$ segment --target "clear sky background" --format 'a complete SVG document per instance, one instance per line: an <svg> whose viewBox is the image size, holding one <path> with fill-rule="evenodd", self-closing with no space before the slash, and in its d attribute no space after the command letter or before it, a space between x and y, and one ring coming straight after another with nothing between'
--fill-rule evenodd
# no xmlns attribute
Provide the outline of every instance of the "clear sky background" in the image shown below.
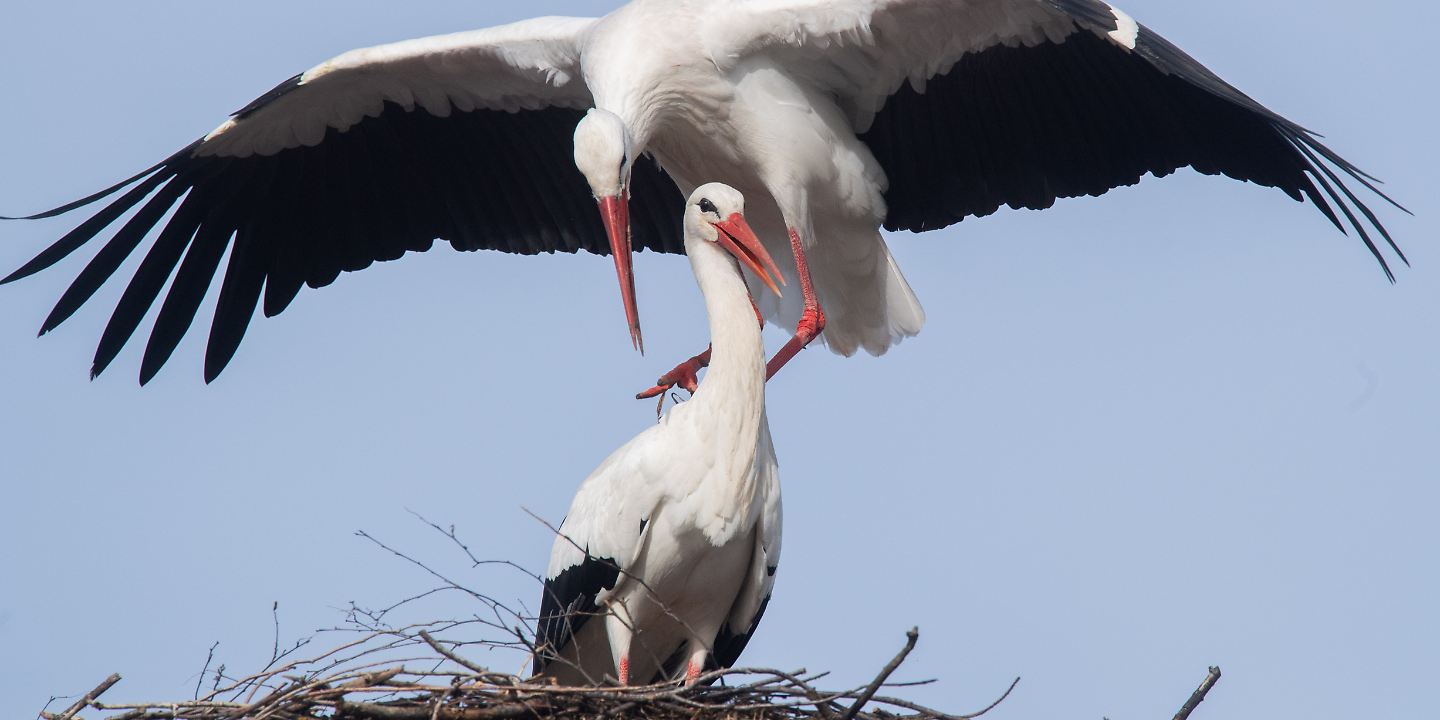
<svg viewBox="0 0 1440 720"><path fill-rule="evenodd" d="M930 314L926 331L879 359L806 351L772 384L769 399L786 501L785 547L774 601L743 664L835 670L835 685L868 680L918 624L922 641L900 678L940 677L914 699L961 713L988 704L1016 674L1025 679L994 718L1157 718L1171 715L1213 663L1226 674L1197 718L1428 717L1440 663L1440 377L1440 263L1433 2L1275 0L1131 1L1123 7L1270 107L1326 135L1335 149L1381 178L1416 218L1372 202L1415 263L1390 286L1361 245L1281 193L1188 172L1039 212L1010 211L931 234L893 236L892 249ZM86 380L92 350L124 284L114 281L70 323L40 341L33 333L90 251L0 293L0 717L30 717L52 694L81 693L115 670L126 677L107 700L186 698L211 644L233 671L262 665L270 651L273 600L287 640L337 622L347 601L381 605L430 586L427 579L352 534L363 528L500 597L534 603L539 589L515 574L470 572L405 509L457 526L478 554L543 569L552 538L522 507L558 521L579 481L611 450L653 420L653 405L628 398L707 340L699 297L683 258L641 255L636 270L648 355L630 350L608 260L592 256L513 257L436 248L304 292L281 318L256 320L230 369L211 387L200 381L204 331L194 330L150 387L138 388L139 341L96 382ZM602 14L613 2L134 1L11 3L0 26L0 214L37 211L101 188L172 152L281 79L350 48L547 14ZM14 269L80 219L0 225L0 270ZM457 597L436 611L460 616L474 610ZM510 670L516 659L479 657Z"/></svg>

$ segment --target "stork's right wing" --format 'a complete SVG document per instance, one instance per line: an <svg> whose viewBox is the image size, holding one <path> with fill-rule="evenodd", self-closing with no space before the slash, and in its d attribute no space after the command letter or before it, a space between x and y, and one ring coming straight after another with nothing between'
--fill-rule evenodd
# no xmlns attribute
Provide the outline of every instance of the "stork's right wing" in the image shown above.
<svg viewBox="0 0 1440 720"><path fill-rule="evenodd" d="M573 163L573 130L593 99L582 78L579 47L592 18L540 18L495 28L419 39L348 52L295 76L235 113L216 129L160 163L110 188L31 218L64 214L114 196L95 214L0 283L42 271L119 224L43 322L42 335L66 320L158 229L100 339L91 373L96 376L114 360L173 276L140 365L141 384L153 377L187 332L228 248L230 255L210 332L205 363L206 382L216 377L234 355L263 293L266 316L281 313L305 284L317 288L330 284L341 273L430 248L437 237L462 250L488 249L522 254L586 251L607 255L610 248L587 184ZM684 198L653 162L641 158L632 173L633 245L663 252L684 252L679 220Z"/></svg>
<svg viewBox="0 0 1440 720"><path fill-rule="evenodd" d="M649 523L656 510L658 495L653 486L636 480L636 449L642 453L651 443L652 431L638 436L612 454L584 481L556 535L546 575L537 624L533 671L538 675L567 653L567 646L591 619L603 613L603 599L628 579L627 569L633 567L644 544Z"/></svg>
<svg viewBox="0 0 1440 720"><path fill-rule="evenodd" d="M539 615L537 619L533 672L538 675L559 659L565 647L588 621L602 612L597 600L602 593L613 589L621 576L621 560L611 555L598 556L591 553L588 545L581 545L568 535L563 521L552 555L551 566L544 583Z"/></svg>

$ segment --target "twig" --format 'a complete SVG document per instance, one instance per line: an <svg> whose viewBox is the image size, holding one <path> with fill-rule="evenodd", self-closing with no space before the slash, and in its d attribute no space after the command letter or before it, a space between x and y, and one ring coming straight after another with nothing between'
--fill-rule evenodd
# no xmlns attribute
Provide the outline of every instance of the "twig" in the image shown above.
<svg viewBox="0 0 1440 720"><path fill-rule="evenodd" d="M209 649L206 660L201 672L198 677L193 696L193 699L199 700L200 689L207 674L214 657L214 652L220 643L217 640Z"/></svg>
<svg viewBox="0 0 1440 720"><path fill-rule="evenodd" d="M403 666L374 673L366 674L338 686L337 690L346 691L388 684L404 671Z"/></svg>
<svg viewBox="0 0 1440 720"><path fill-rule="evenodd" d="M479 666L451 651L445 648L425 630L420 630L418 634L420 638L434 650L453 662L479 675L488 677L494 674L489 669Z"/></svg>
<svg viewBox="0 0 1440 720"><path fill-rule="evenodd" d="M1173 720L1187 720L1191 714L1206 697L1208 693L1218 681L1222 674L1219 666L1210 666L1208 670L1207 676L1192 694L1175 716Z"/></svg>
<svg viewBox="0 0 1440 720"><path fill-rule="evenodd" d="M280 630L278 618L278 601L272 601L272 618L274 627L272 656L271 661L272 663L279 659L279 642Z"/></svg>
<svg viewBox="0 0 1440 720"><path fill-rule="evenodd" d="M1006 700L1020 681L1022 679L1017 676L1004 693L1000 697L980 711L962 717L968 718L977 718L989 712Z"/></svg>
<svg viewBox="0 0 1440 720"><path fill-rule="evenodd" d="M53 720L69 720L97 699L101 695L121 680L121 676L116 673L111 675L60 714L55 716Z"/></svg>
<svg viewBox="0 0 1440 720"><path fill-rule="evenodd" d="M907 642L897 655L888 663L841 718L841 720L853 720L866 703L871 699L888 678L902 663L915 646L918 640L918 627L912 627L907 633Z"/></svg>

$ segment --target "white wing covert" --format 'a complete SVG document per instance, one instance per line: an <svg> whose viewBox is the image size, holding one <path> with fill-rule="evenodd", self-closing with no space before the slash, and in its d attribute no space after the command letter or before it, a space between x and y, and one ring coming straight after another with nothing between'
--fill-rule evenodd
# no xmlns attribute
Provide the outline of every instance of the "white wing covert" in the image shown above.
<svg viewBox="0 0 1440 720"><path fill-rule="evenodd" d="M246 157L252 154L271 155L291 147L318 145L329 130L344 132L367 117L380 117L389 102L408 112L418 107L441 119L455 111L468 112L478 109L514 112L552 107L584 110L592 104L590 94L579 75L579 37L595 20L588 18L545 17L492 28L414 39L346 52L286 81L236 114L205 137L196 150L197 155Z"/></svg>

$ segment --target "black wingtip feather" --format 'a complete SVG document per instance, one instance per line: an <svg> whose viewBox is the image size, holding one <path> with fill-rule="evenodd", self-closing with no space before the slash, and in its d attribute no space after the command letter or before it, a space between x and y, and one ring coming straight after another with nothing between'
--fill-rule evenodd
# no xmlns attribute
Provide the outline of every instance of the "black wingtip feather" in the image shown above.
<svg viewBox="0 0 1440 720"><path fill-rule="evenodd" d="M185 184L177 180L171 180L152 197L126 224L122 226L90 261L61 296L42 326L42 334L55 328L74 314L114 273L173 204L186 190Z"/></svg>
<svg viewBox="0 0 1440 720"><path fill-rule="evenodd" d="M0 220L34 220L52 218L91 204L108 196L168 166L174 166L190 155L203 141L202 137L164 160L142 171L111 186L85 197L45 211L25 216L0 216Z"/></svg>
<svg viewBox="0 0 1440 720"><path fill-rule="evenodd" d="M27 277L50 267L67 257L80 247L91 240L122 215L137 204L173 175L172 171L162 171L153 175L67 233L24 265L0 280L2 285Z"/></svg>
<svg viewBox="0 0 1440 720"><path fill-rule="evenodd" d="M1324 136L1308 131L1303 131L1302 139L1305 145L1311 148L1320 155L1358 181L1367 189L1394 207L1413 216L1409 210L1380 189L1378 185L1385 184L1382 180L1362 170L1352 163L1340 156L1317 139Z"/></svg>
<svg viewBox="0 0 1440 720"><path fill-rule="evenodd" d="M168 280L199 227L207 202L206 194L197 189L187 196L151 247L123 294L103 332L94 359L93 372L97 375L108 367L131 337Z"/></svg>
<svg viewBox="0 0 1440 720"><path fill-rule="evenodd" d="M140 380L142 386L148 383L170 358L193 321L228 244L230 235L229 225L222 209L203 224L188 249L158 315L142 358Z"/></svg>
<svg viewBox="0 0 1440 720"><path fill-rule="evenodd" d="M259 301L265 279L264 267L254 261L253 256L263 256L268 252L266 237L255 234L251 225L245 224L237 231L212 322L203 365L205 384L213 382L233 358L245 334Z"/></svg>
<svg viewBox="0 0 1440 720"><path fill-rule="evenodd" d="M1302 140L1292 143L1309 161L1309 169L1358 234L1365 245L1381 266L1388 280L1393 284L1397 280L1386 259L1350 206L1352 204L1361 209L1365 215L1373 220L1373 215L1344 183L1338 175L1316 156L1310 147ZM1392 248L1399 252L1399 248L1380 224L1376 221L1375 226L1389 242ZM1345 198L1351 202L1346 204Z"/></svg>

